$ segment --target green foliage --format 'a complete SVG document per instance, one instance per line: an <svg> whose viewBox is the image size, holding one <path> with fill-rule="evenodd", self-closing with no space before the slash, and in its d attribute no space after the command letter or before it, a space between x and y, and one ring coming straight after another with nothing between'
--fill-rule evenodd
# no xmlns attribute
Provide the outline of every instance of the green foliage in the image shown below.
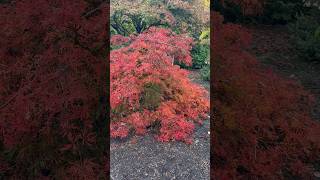
<svg viewBox="0 0 320 180"><path fill-rule="evenodd" d="M318 39L316 40L320 39L320 26L318 27L317 28L314 35L315 37L315 39Z"/></svg>
<svg viewBox="0 0 320 180"><path fill-rule="evenodd" d="M200 71L202 79L206 81L210 81L210 65L205 65Z"/></svg>
<svg viewBox="0 0 320 180"><path fill-rule="evenodd" d="M175 32L179 34L187 33L195 38L200 34L202 29L209 26L209 0L191 0L187 1L181 0L162 1L156 0L137 0L133 1L129 0L115 0L111 2L110 18L111 35L118 34L125 36L127 36L133 33L140 33L152 26L171 28Z"/></svg>
<svg viewBox="0 0 320 180"><path fill-rule="evenodd" d="M166 8L171 12L175 19L175 23L173 27L174 28L176 32L184 33L188 33L190 35L195 38L197 38L203 28L208 27L209 27L210 14L209 3L211 3L207 0L187 0L189 1L181 0L173 0L171 1L167 1L165 4Z"/></svg>
<svg viewBox="0 0 320 180"><path fill-rule="evenodd" d="M142 108L152 110L156 109L160 104L162 101L164 95L163 94L163 88L158 84L154 83L150 83L145 85L143 91L141 101L140 101Z"/></svg>
<svg viewBox="0 0 320 180"><path fill-rule="evenodd" d="M191 52L192 54L193 64L193 68L201 68L208 64L209 60L210 46L206 44L202 44L198 43L193 48Z"/></svg>
<svg viewBox="0 0 320 180"><path fill-rule="evenodd" d="M318 11L313 11L313 12L307 15L303 15L299 16L296 22L289 25L289 29L292 34L291 36L292 38L293 43L297 49L300 53L301 57L308 61L316 61L320 62L320 12Z"/></svg>
<svg viewBox="0 0 320 180"><path fill-rule="evenodd" d="M205 28L201 33L199 37L200 44L208 44L209 46L210 42L210 28Z"/></svg>
<svg viewBox="0 0 320 180"><path fill-rule="evenodd" d="M166 9L158 3L148 0L138 0L134 1L126 0L121 1L115 0L111 3L110 16L111 35L118 34L125 36L129 36L131 34L135 33L139 34L147 29L152 26L168 27L172 20L172 18Z"/></svg>
<svg viewBox="0 0 320 180"><path fill-rule="evenodd" d="M202 53L201 52L199 57L199 58L203 58L207 61L205 61L203 66L200 72L202 79L206 81L210 81L210 62L209 64L210 58L210 30L209 28L205 28L201 33L199 37L200 49ZM204 55L203 56L205 57L200 57L200 56ZM196 55L195 58L197 57Z"/></svg>
<svg viewBox="0 0 320 180"><path fill-rule="evenodd" d="M130 18L125 17L124 12L124 10L120 10L111 15L111 22L110 20L111 30L112 34L120 34L125 36L128 35L129 35L136 31L135 30L132 22Z"/></svg>
<svg viewBox="0 0 320 180"><path fill-rule="evenodd" d="M286 23L294 21L296 19L296 15L306 11L307 10L304 4L303 0L269 0L266 2L265 9L263 14L264 15L260 17L262 22L274 24L286 24Z"/></svg>
<svg viewBox="0 0 320 180"><path fill-rule="evenodd" d="M157 18L153 16L143 12L135 14L127 13L126 14L125 10L117 10L111 17L111 30L112 34L120 34L126 36L127 36L134 33L140 33L145 30L149 27L153 25L160 25L160 22L158 22Z"/></svg>
<svg viewBox="0 0 320 180"><path fill-rule="evenodd" d="M181 33L181 31L184 32L186 31L190 33L193 37L199 32L199 27L196 25L198 24L196 20L193 16L191 12L186 9L181 8L172 6L169 6L168 8L169 10L175 18L176 20L176 24L174 28L175 32Z"/></svg>
<svg viewBox="0 0 320 180"><path fill-rule="evenodd" d="M202 31L199 37L199 40L203 40L209 37L210 33L210 29L205 29L207 30Z"/></svg>

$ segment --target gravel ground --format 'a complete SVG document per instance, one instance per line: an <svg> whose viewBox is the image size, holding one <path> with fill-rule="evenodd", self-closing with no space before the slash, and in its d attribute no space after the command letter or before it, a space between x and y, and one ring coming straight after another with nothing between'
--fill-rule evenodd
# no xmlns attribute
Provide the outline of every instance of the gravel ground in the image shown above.
<svg viewBox="0 0 320 180"><path fill-rule="evenodd" d="M206 180L210 179L210 134L208 133L210 129L210 120L205 120L202 126L196 126L193 144L190 145L180 142L162 143L157 141L151 131L144 136L133 136L123 140L117 139L112 139L110 146L110 180L170 180L174 179L179 180ZM209 83L200 80L199 71L192 71L190 77L193 81L203 86L208 90Z"/></svg>

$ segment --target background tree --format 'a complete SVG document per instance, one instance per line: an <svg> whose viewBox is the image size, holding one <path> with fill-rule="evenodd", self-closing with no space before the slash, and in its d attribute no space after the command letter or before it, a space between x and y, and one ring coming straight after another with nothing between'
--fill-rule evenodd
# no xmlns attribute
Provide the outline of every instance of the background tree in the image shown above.
<svg viewBox="0 0 320 180"><path fill-rule="evenodd" d="M151 2L144 0L133 1L127 0L124 1L112 0L110 8L111 9L110 16L111 19L110 24L113 32L115 30L114 34L120 34L124 36L127 36L133 33L140 33L152 26L168 26L174 22L174 17L166 9L162 4L154 4Z"/></svg>

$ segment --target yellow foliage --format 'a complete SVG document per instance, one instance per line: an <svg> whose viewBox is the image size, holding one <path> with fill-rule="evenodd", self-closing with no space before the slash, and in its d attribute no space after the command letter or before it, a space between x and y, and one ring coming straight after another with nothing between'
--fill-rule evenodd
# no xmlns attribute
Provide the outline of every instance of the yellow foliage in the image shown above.
<svg viewBox="0 0 320 180"><path fill-rule="evenodd" d="M210 42L210 28L206 28L203 30L202 31L199 37L200 44L209 44Z"/></svg>
<svg viewBox="0 0 320 180"><path fill-rule="evenodd" d="M206 8L210 8L210 0L202 0L204 1L204 5Z"/></svg>

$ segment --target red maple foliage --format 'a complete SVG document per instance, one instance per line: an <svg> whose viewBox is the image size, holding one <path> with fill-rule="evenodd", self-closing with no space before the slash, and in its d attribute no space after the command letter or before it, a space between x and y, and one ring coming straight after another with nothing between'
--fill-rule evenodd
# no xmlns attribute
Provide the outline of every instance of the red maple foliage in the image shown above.
<svg viewBox="0 0 320 180"><path fill-rule="evenodd" d="M250 43L250 34L239 25L229 24L223 24L223 17L214 12L213 42L212 46L213 52L213 98L212 112L214 112L212 140L213 151L211 155L212 161L212 178L217 179L277 179L292 178L307 179L312 177L312 162L319 160L320 148L320 123L312 120L310 114L313 102L311 95L295 82L279 77L269 69L263 68L252 55L244 50Z"/></svg>
<svg viewBox="0 0 320 180"><path fill-rule="evenodd" d="M177 140L190 142L190 137L194 128L194 122L201 123L202 119L209 110L209 101L204 97L205 93L204 89L190 81L187 76L188 72L182 69L174 63L183 63L190 66L192 63L190 54L192 39L182 35L178 35L167 29L153 27L137 36L129 38L130 44L117 50L112 51L110 57L111 85L110 89L111 95L111 137L126 137L132 128L136 134L144 134L148 127L159 125L159 132L158 139L162 141ZM114 39L125 39L118 36Z"/></svg>
<svg viewBox="0 0 320 180"><path fill-rule="evenodd" d="M108 31L108 4L81 0L20 0L0 5L0 113L0 178L26 179L43 178L47 176L59 179L89 177L99 177L104 170L103 147L100 142L104 131L99 126L103 125L101 119L102 113L105 109L99 100L106 96L106 87L101 85L107 81L106 74L107 65L106 58L108 43L107 39Z"/></svg>

